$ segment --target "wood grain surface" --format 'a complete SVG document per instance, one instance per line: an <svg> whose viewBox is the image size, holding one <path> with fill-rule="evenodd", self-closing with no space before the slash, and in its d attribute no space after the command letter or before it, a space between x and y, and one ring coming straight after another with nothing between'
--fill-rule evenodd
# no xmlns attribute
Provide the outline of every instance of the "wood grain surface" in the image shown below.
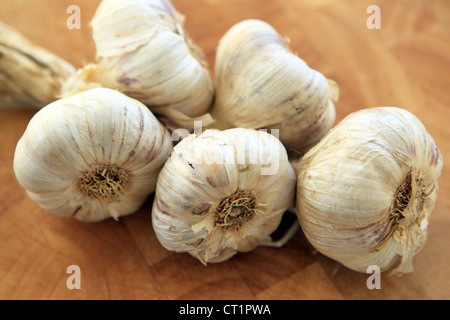
<svg viewBox="0 0 450 320"><path fill-rule="evenodd" d="M15 146L35 110L0 110L0 299L450 299L450 125L450 2L446 0L315 0L245 0L172 0L175 7L186 16L186 28L190 35L204 51L212 73L218 41L228 28L243 19L256 18L271 23L281 34L290 38L292 49L310 65L338 83L341 90L340 99L336 105L338 121L350 113L362 108L380 106L397 106L406 108L419 117L434 138L444 158L438 201L430 220L428 243L415 259L413 273L399 277L381 276L381 289L369 290L365 284L369 275L352 271L314 251L300 231L283 247L278 249L261 247L249 253L238 254L227 262L205 266L187 254L169 252L158 243L151 226L151 197L139 211L118 221L110 220L91 224L58 218L48 214L32 201L16 181L12 167ZM13 26L35 43L56 53L78 67L94 59L95 49L88 24L99 2L91 0L10 0L0 2L0 20ZM81 9L81 29L68 30L66 7L76 3ZM66 285L68 265L79 265L81 272L81 289L69 290ZM367 6L377 4L381 10L381 29L367 29L366 22L368 18Z"/></svg>

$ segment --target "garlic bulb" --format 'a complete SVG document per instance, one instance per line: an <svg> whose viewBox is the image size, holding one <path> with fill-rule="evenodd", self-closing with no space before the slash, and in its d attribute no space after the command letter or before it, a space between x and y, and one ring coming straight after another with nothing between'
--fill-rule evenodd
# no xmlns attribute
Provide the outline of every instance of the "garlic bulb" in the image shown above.
<svg viewBox="0 0 450 320"><path fill-rule="evenodd" d="M158 179L152 213L153 226L158 240L168 250L179 252L187 252L205 264L225 261L238 252L246 252L252 250L277 228L284 212L292 205L295 192L295 175L292 167L288 160L286 150L276 137L266 132L240 128L236 128L223 131L211 129L200 135L193 134L185 138L174 147L172 154L161 171Z"/></svg>
<svg viewBox="0 0 450 320"><path fill-rule="evenodd" d="M293 165L298 175L296 209L301 226L308 240L318 251L352 269L364 273L370 265L377 265L382 271L392 269L392 274L399 275L413 271L413 258L426 243L428 219L435 205L438 188L437 181L443 165L441 155L435 143L420 121L407 110L393 107L381 107L361 110L349 115L299 161Z"/></svg>
<svg viewBox="0 0 450 320"><path fill-rule="evenodd" d="M64 81L75 72L75 68L71 64L55 54L30 42L25 36L15 29L1 22L0 23L0 107L6 106L11 107L24 106L28 107L39 108L55 100Z"/></svg>
<svg viewBox="0 0 450 320"><path fill-rule="evenodd" d="M191 40L183 29L184 16L179 13L168 0L102 0L91 22L93 37L96 47L96 63L92 63L79 70L74 77L79 79L69 79L61 90L62 97L96 85L117 90L146 104L153 113L164 116L170 124L175 127L192 125L190 118L200 119L211 122L210 117L205 115L210 107L214 92L211 78L200 48Z"/></svg>
<svg viewBox="0 0 450 320"><path fill-rule="evenodd" d="M111 89L95 88L54 102L39 110L29 123L25 132L17 144L14 157L14 171L18 181L28 193L31 198L47 211L58 216L93 222L111 217L116 218L135 212L155 188L157 176L164 162L169 156L172 149L172 144L169 133L143 104Z"/></svg>
<svg viewBox="0 0 450 320"><path fill-rule="evenodd" d="M338 99L338 88L335 82L327 79L320 73L312 69L301 59L295 54L291 52L287 43L271 25L259 20L244 20L231 27L221 39L217 51L215 67L215 77L216 97L211 113L215 121L210 127L221 129L232 127L259 128L272 128L280 130L280 139L291 154L302 154L324 136L335 123L335 109L333 101Z"/></svg>

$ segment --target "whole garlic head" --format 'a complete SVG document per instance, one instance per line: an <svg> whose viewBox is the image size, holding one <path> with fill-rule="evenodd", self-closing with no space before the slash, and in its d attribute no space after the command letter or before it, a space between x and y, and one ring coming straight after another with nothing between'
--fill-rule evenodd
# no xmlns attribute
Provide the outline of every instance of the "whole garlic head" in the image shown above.
<svg viewBox="0 0 450 320"><path fill-rule="evenodd" d="M405 109L390 107L380 107L360 110L348 116L341 122L319 143L308 152L294 167L298 176L296 210L305 236L318 251L352 269L364 273L370 265L377 265L382 271L392 269L391 274L399 275L413 271L413 258L426 243L428 221L435 204L438 188L438 180L443 164L441 155L434 141L418 118Z"/></svg>
<svg viewBox="0 0 450 320"><path fill-rule="evenodd" d="M103 88L95 88L54 102L41 109L31 120L16 147L14 158L14 171L18 181L27 192L30 197L44 209L55 215L90 222L102 220L111 217L116 218L135 212L155 189L157 176L164 162L169 156L172 149L172 142L168 130L162 126L145 105L114 90Z"/></svg>
<svg viewBox="0 0 450 320"><path fill-rule="evenodd" d="M185 138L174 147L172 154L165 164L158 178L152 213L153 226L158 240L168 250L179 252L187 252L204 263L225 261L238 252L244 252L252 250L260 244L262 240L277 228L284 212L292 205L295 193L295 175L292 167L288 160L286 150L276 137L266 132L249 129L236 128L223 131L210 129L199 135L193 134Z"/></svg>
<svg viewBox="0 0 450 320"><path fill-rule="evenodd" d="M253 19L242 21L231 27L221 39L217 51L215 66L215 77L216 97L210 113L216 121L211 127L222 129L232 127L279 129L281 141L292 154L301 154L315 144L331 129L335 121L335 109L333 100L337 100L339 91L335 82L327 79L319 72L310 68L304 61L291 51L288 44L271 25L263 21Z"/></svg>
<svg viewBox="0 0 450 320"><path fill-rule="evenodd" d="M179 13L168 0L102 0L91 22L93 37L96 47L96 63L92 63L79 70L76 75L67 81L61 90L63 96L97 85L117 90L146 104L153 113L164 116L170 125L188 127L190 118L204 117L200 119L210 121L206 114L210 107L214 92L211 77L201 50L188 36L183 29L184 16Z"/></svg>

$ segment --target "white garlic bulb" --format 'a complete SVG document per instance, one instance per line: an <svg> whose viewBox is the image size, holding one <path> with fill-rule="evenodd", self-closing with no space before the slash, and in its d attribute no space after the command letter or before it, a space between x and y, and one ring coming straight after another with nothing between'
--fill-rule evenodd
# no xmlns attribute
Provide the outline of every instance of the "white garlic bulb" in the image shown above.
<svg viewBox="0 0 450 320"><path fill-rule="evenodd" d="M168 130L162 126L145 105L112 89L95 88L54 102L39 110L31 120L16 147L14 158L14 171L18 181L33 200L50 213L63 217L92 222L101 220L111 217L116 218L135 212L143 203L149 194L154 191L158 174L164 162L169 156L172 149L172 142Z"/></svg>
<svg viewBox="0 0 450 320"><path fill-rule="evenodd" d="M298 175L296 209L302 229L308 240L318 251L352 269L364 273L370 265L377 265L382 271L392 269L392 274L399 275L413 271L413 258L426 243L428 219L435 205L438 188L438 179L443 165L441 155L435 143L418 118L405 109L390 107L381 107L360 110L349 115L299 161L293 165Z"/></svg>
<svg viewBox="0 0 450 320"><path fill-rule="evenodd" d="M277 138L266 132L240 128L236 128L223 131L211 129L200 135L193 134L185 138L174 147L172 154L165 164L158 178L152 213L153 226L158 240L168 250L179 252L187 252L205 264L225 261L238 252L246 252L252 250L277 228L284 212L292 205L295 193L295 175L284 147Z"/></svg>
<svg viewBox="0 0 450 320"><path fill-rule="evenodd" d="M56 100L63 83L68 78L75 72L75 68L67 61L48 50L34 44L18 31L10 26L0 22L0 107L6 106L11 107L23 106L35 108L40 108L51 102Z"/></svg>
<svg viewBox="0 0 450 320"><path fill-rule="evenodd" d="M331 129L335 121L335 108L333 100L337 100L339 91L335 82L327 79L319 72L312 69L300 58L290 50L288 44L277 32L274 28L264 21L252 19L242 21L231 27L221 39L217 50L215 66L215 80L216 96L211 112L215 122L210 126L219 129L234 127L280 129L280 139L292 155L303 153L322 138Z"/></svg>
<svg viewBox="0 0 450 320"><path fill-rule="evenodd" d="M79 70L73 79L69 79L60 92L64 96L97 85L117 90L146 104L153 113L163 116L173 128L193 126L191 118L212 121L207 113L210 107L214 92L212 80L201 50L188 36L183 29L184 16L179 13L168 0L102 0L91 22L93 37L96 47L96 63L92 63Z"/></svg>

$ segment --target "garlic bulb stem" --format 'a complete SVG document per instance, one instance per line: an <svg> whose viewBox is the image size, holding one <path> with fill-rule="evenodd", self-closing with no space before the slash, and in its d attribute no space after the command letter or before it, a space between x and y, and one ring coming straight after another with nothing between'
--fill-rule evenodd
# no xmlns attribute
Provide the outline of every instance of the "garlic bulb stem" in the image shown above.
<svg viewBox="0 0 450 320"><path fill-rule="evenodd" d="M289 227L284 233L278 240L273 239L271 235L267 236L260 244L260 246L271 247L276 248L280 248L287 244L298 232L300 229L299 221L296 217L295 220L291 223ZM283 214L286 215L296 215L295 210L292 206Z"/></svg>

